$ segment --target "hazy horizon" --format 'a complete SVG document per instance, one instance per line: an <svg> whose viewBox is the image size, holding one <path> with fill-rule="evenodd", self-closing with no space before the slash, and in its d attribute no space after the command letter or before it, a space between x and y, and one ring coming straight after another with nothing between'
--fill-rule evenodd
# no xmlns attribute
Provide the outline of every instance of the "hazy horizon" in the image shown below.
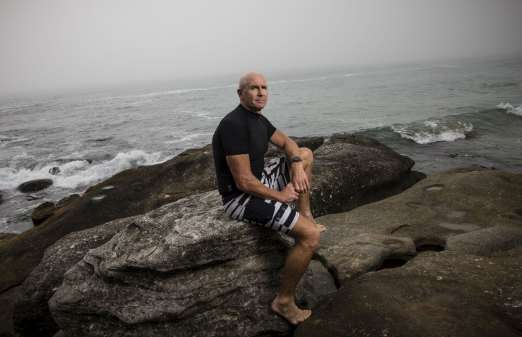
<svg viewBox="0 0 522 337"><path fill-rule="evenodd" d="M250 3L235 0L219 2L161 0L150 2L129 0L93 1L52 0L44 2L24 0L0 0L0 96L101 87L111 87L209 76L234 75L253 70L264 72L293 71L306 69L347 68L393 64L440 62L473 58L490 58L522 56L522 19L522 0L445 0L436 2L422 0L378 1L297 1Z"/></svg>

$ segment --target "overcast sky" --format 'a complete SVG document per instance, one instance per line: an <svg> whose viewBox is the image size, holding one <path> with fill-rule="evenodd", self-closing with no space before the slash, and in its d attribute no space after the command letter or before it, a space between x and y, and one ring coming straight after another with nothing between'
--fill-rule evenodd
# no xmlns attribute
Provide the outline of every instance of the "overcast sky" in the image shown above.
<svg viewBox="0 0 522 337"><path fill-rule="evenodd" d="M522 0L266 0L262 1L226 0L0 0L0 94L157 80L164 80L204 75L239 74L252 70L268 71L342 65L347 66L485 56L522 55Z"/></svg>

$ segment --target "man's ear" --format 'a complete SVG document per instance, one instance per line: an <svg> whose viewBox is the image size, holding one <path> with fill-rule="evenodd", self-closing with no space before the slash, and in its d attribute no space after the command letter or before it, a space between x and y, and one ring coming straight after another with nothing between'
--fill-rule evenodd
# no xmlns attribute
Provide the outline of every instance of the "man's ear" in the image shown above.
<svg viewBox="0 0 522 337"><path fill-rule="evenodd" d="M237 89L237 93L240 99L241 97L242 99L242 90L241 89Z"/></svg>

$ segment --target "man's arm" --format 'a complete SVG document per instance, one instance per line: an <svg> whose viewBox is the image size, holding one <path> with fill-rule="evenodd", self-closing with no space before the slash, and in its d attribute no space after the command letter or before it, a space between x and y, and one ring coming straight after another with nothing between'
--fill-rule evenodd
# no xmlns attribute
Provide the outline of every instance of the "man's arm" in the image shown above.
<svg viewBox="0 0 522 337"><path fill-rule="evenodd" d="M237 188L244 192L266 200L274 200L285 203L294 201L298 199L298 194L290 183L283 191L277 191L269 188L264 185L253 175L251 171L249 155L247 154L241 154L239 155L226 156L227 163L234 178Z"/></svg>
<svg viewBox="0 0 522 337"><path fill-rule="evenodd" d="M291 169L290 172L291 176L291 180L294 185L296 191L302 193L307 193L310 189L310 184L307 176L305 172L303 167L302 162L292 162L292 158L300 155L300 151L298 145L290 138L278 130L276 130L269 140L273 144L283 150L287 160L288 165L291 165Z"/></svg>

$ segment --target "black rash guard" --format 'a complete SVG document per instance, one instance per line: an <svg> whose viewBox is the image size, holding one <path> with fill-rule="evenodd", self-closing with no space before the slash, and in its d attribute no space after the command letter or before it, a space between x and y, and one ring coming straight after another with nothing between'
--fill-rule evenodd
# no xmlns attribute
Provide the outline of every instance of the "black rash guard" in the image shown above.
<svg viewBox="0 0 522 337"><path fill-rule="evenodd" d="M213 136L212 141L214 162L218 184L218 190L222 196L228 196L240 193L236 185L226 160L226 156L244 154L248 154L250 158L251 171L256 178L260 180L264 167L264 156L268 148L268 141L277 129L262 114L257 114L246 109L241 104L223 118L217 128Z"/></svg>

